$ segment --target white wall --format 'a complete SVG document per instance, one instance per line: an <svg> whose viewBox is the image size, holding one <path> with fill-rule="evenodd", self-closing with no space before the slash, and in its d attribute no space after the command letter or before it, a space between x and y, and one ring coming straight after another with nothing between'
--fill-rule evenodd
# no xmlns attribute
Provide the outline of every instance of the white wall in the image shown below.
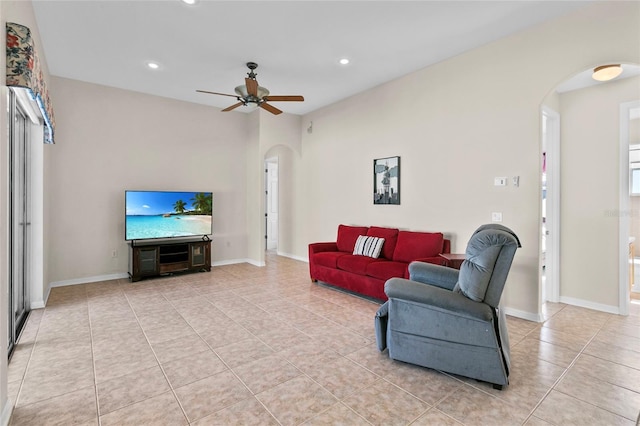
<svg viewBox="0 0 640 426"><path fill-rule="evenodd" d="M266 233L265 222L265 183L264 160L272 156L269 152L274 146L283 146L299 154L300 150L300 126L301 120L300 116L283 113L277 116L258 108L250 114L248 149L246 154L247 168L247 201L248 249L247 256L251 263L262 266L265 262L265 238ZM292 230L287 228L286 236L291 234ZM286 180L279 185L287 184Z"/></svg>
<svg viewBox="0 0 640 426"><path fill-rule="evenodd" d="M47 216L51 226L47 250L49 254L49 282L57 283L91 277L125 273L127 269L127 246L124 239L124 193L125 189L158 190L212 191L214 195L214 226L212 262L245 259L247 234L245 217L236 213L246 209L245 187L246 169L245 161L247 116L243 114L225 114L214 108L61 78L52 78L51 91L55 100L57 124L56 145L47 158L49 194ZM114 259L110 256L114 248L119 255Z"/></svg>
<svg viewBox="0 0 640 426"><path fill-rule="evenodd" d="M560 285L561 301L587 305L591 302L601 309L616 312L618 305L619 275L618 271L619 253L618 247L619 205L620 191L616 190L621 172L618 167L619 159L620 104L640 99L640 77L633 77L589 88L564 93L560 95L561 135L561 247L560 254L562 261Z"/></svg>
<svg viewBox="0 0 640 426"><path fill-rule="evenodd" d="M637 24L640 13L640 3L617 2L600 4L479 48L304 116L302 123L314 122L312 134L302 133L302 156L295 181L302 182L294 194L296 207L302 222L296 227L295 254L305 256L308 242L335 240L337 225L341 223L394 226L416 230L443 231L453 238L453 252L461 252L475 227L491 220L491 212L502 211L505 224L520 236L523 246L517 253L503 300L511 312L533 318L539 318L538 273L540 190L540 108L544 99L561 81L581 70L613 61L640 63L640 28ZM372 159L401 155L401 206L374 206L372 202ZM494 188L493 176L520 176L520 187ZM617 163L602 166L617 171ZM606 248L617 252L617 245Z"/></svg>

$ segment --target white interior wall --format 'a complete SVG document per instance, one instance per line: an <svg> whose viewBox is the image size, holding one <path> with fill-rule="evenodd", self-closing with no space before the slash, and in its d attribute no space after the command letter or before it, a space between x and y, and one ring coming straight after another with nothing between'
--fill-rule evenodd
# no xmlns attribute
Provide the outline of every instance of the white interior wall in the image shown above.
<svg viewBox="0 0 640 426"><path fill-rule="evenodd" d="M128 253L124 235L124 190L163 190L212 191L214 195L214 228L212 251L212 263L246 258L247 249L246 219L236 212L246 210L246 186L247 114L224 114L214 108L61 78L52 78L51 93L55 102L58 127L55 149L48 155L49 168L48 183L50 194L47 215L52 226L49 238L49 281L58 284L90 277L105 277L127 273ZM114 248L117 252L117 258L110 256Z"/></svg>
<svg viewBox="0 0 640 426"><path fill-rule="evenodd" d="M304 116L303 123L313 122L313 134L302 133L302 153L299 180L305 184L294 195L303 221L296 230L295 254L304 255L308 242L335 240L337 225L341 223L394 226L411 229L443 231L453 237L453 252L463 251L470 235L477 226L491 220L491 212L502 211L505 224L520 235L523 246L517 253L503 300L512 313L534 319L539 318L538 279L540 189L540 108L544 99L560 82L580 71L613 60L631 63L640 62L639 3L599 3L573 14L498 41L383 85ZM401 206L373 206L372 199L372 159L396 155L401 156ZM520 187L493 187L494 176L520 176ZM601 165L615 174L617 163ZM583 233L567 236L581 241ZM606 272L612 278L618 275L612 268ZM616 292L597 300L608 301ZM618 253L617 244L606 249ZM615 193L617 182L608 189Z"/></svg>

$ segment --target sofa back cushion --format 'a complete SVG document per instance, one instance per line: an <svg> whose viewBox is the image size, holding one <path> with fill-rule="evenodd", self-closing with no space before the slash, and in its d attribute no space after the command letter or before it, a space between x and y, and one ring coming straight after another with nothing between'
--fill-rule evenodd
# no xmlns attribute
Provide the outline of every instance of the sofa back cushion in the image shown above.
<svg viewBox="0 0 640 426"><path fill-rule="evenodd" d="M399 231L396 246L393 256L393 261L406 262L410 262L416 259L438 256L442 252L444 239L442 233L410 232L412 231Z"/></svg>
<svg viewBox="0 0 640 426"><path fill-rule="evenodd" d="M367 234L368 227L361 227L344 225L340 224L338 229L337 240L337 247L339 251L344 252L353 253L354 247L358 236Z"/></svg>
<svg viewBox="0 0 640 426"><path fill-rule="evenodd" d="M382 248L382 257L391 260L396 247L399 230L394 228L374 227L370 227L368 230L366 235L375 237L384 238L384 244Z"/></svg>

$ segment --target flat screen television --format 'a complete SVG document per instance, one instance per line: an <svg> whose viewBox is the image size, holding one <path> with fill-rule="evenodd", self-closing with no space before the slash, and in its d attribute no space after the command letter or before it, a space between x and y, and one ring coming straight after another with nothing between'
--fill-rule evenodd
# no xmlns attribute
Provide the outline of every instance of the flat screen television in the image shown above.
<svg viewBox="0 0 640 426"><path fill-rule="evenodd" d="M125 228L125 237L127 241L134 240L157 239L211 235L213 231L212 213L213 209L213 194L209 192L142 191L126 190L125 195L125 207L126 211Z"/></svg>

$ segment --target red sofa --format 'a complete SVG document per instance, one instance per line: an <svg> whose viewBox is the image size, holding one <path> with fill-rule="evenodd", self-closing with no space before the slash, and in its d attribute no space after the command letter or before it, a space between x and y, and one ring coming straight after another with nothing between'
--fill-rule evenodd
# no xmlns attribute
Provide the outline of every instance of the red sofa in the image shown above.
<svg viewBox="0 0 640 426"><path fill-rule="evenodd" d="M450 252L450 241L444 238L442 233L433 233L405 231L393 228L371 227L363 227L339 225L336 242L322 242L309 244L309 259L310 275L313 282L319 281L344 288L363 295L382 300L387 300L383 287L387 280L393 277L409 278L408 265L412 260L444 265L446 261L438 254ZM385 238L379 258L352 254L357 240L360 235Z"/></svg>

